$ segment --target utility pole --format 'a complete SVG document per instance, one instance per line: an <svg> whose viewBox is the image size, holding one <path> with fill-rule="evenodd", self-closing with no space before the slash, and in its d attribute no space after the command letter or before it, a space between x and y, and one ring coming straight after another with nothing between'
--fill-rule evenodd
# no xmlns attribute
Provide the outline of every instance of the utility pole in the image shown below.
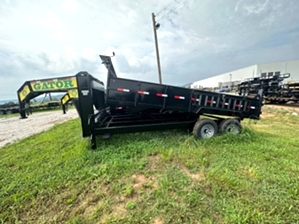
<svg viewBox="0 0 299 224"><path fill-rule="evenodd" d="M155 22L155 16L153 12L152 15L152 19L154 34L155 43L156 53L157 62L158 70L159 79L159 83L162 84L161 70L160 63L159 51L158 47L157 34L156 30L159 28L160 24Z"/></svg>

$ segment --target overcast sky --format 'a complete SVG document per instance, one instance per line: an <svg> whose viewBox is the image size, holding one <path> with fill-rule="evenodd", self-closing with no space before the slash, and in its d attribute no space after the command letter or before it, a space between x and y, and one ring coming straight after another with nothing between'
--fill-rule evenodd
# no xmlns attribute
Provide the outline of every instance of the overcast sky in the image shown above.
<svg viewBox="0 0 299 224"><path fill-rule="evenodd" d="M112 50L117 54L113 59L114 66L118 76L154 82L158 82L156 60L151 13L157 14L156 19L161 25L157 31L160 53L163 83L179 86L211 76L259 63L299 59L299 0L163 0L66 0L0 0L0 100L15 99L17 89L27 80L73 75L80 71L87 71L99 79L106 82L106 71L99 58L98 54L112 54Z"/></svg>

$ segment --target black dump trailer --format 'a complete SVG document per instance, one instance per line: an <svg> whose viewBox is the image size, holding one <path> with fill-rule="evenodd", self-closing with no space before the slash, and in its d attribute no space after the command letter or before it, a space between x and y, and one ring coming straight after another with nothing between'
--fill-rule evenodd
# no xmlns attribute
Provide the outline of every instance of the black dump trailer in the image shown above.
<svg viewBox="0 0 299 224"><path fill-rule="evenodd" d="M209 138L215 135L219 132L224 132L231 131L240 132L241 128L240 121L245 118L256 119L260 118L262 103L261 93L251 97L232 95L199 90L141 81L126 79L117 77L110 57L106 56L100 55L102 62L108 70L107 84L106 88L86 72L80 72L76 75L78 87L78 100L74 103L81 120L82 130L83 137L90 137L91 141L91 148L96 149L96 136L108 137L113 134L172 129L184 129L192 131L196 138ZM207 118L200 119L203 116Z"/></svg>

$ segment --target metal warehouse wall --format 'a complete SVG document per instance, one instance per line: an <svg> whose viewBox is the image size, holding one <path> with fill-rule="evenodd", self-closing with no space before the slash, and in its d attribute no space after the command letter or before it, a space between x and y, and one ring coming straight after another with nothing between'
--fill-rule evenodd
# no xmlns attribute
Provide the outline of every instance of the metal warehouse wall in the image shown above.
<svg viewBox="0 0 299 224"><path fill-rule="evenodd" d="M257 66L258 72L259 70L258 74L267 73L267 77L272 71L274 75L276 73L274 72L279 72L282 74L286 73L290 73L290 78L285 80L285 81L289 81L291 80L295 81L299 81L299 60L292 60L294 61L277 62L273 63L259 64Z"/></svg>
<svg viewBox="0 0 299 224"><path fill-rule="evenodd" d="M256 76L257 70L257 65L252 65L254 66L251 66L240 69L222 74L205 79L197 81L191 84L191 88L200 88L200 86L203 87L219 87L219 83L233 81L240 81L244 79L245 78L252 77Z"/></svg>
<svg viewBox="0 0 299 224"><path fill-rule="evenodd" d="M291 77L286 81L294 80L295 81L299 81L299 60L292 60L294 61L276 62L272 63L258 64L247 67L232 71L228 72L215 76L206 79L200 80L190 84L190 88L210 87L214 88L215 87L219 87L220 83L234 81L241 81L247 78L261 76L262 73L267 76L276 73L274 72L279 72L282 74L286 73L290 73Z"/></svg>

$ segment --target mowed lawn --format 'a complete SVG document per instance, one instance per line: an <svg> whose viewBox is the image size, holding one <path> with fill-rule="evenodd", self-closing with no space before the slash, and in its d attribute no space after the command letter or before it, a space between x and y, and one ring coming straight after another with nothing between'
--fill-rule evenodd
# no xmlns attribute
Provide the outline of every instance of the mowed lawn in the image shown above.
<svg viewBox="0 0 299 224"><path fill-rule="evenodd" d="M98 139L98 149L94 151L90 150L89 139L82 139L79 118L57 126L48 131L31 137L14 144L8 145L0 149L0 223L170 223L299 223L299 118L289 111L266 106L261 120L256 123L244 119L242 135L223 135L207 140L196 141L192 136L183 131L170 131L116 135L108 139Z"/></svg>

